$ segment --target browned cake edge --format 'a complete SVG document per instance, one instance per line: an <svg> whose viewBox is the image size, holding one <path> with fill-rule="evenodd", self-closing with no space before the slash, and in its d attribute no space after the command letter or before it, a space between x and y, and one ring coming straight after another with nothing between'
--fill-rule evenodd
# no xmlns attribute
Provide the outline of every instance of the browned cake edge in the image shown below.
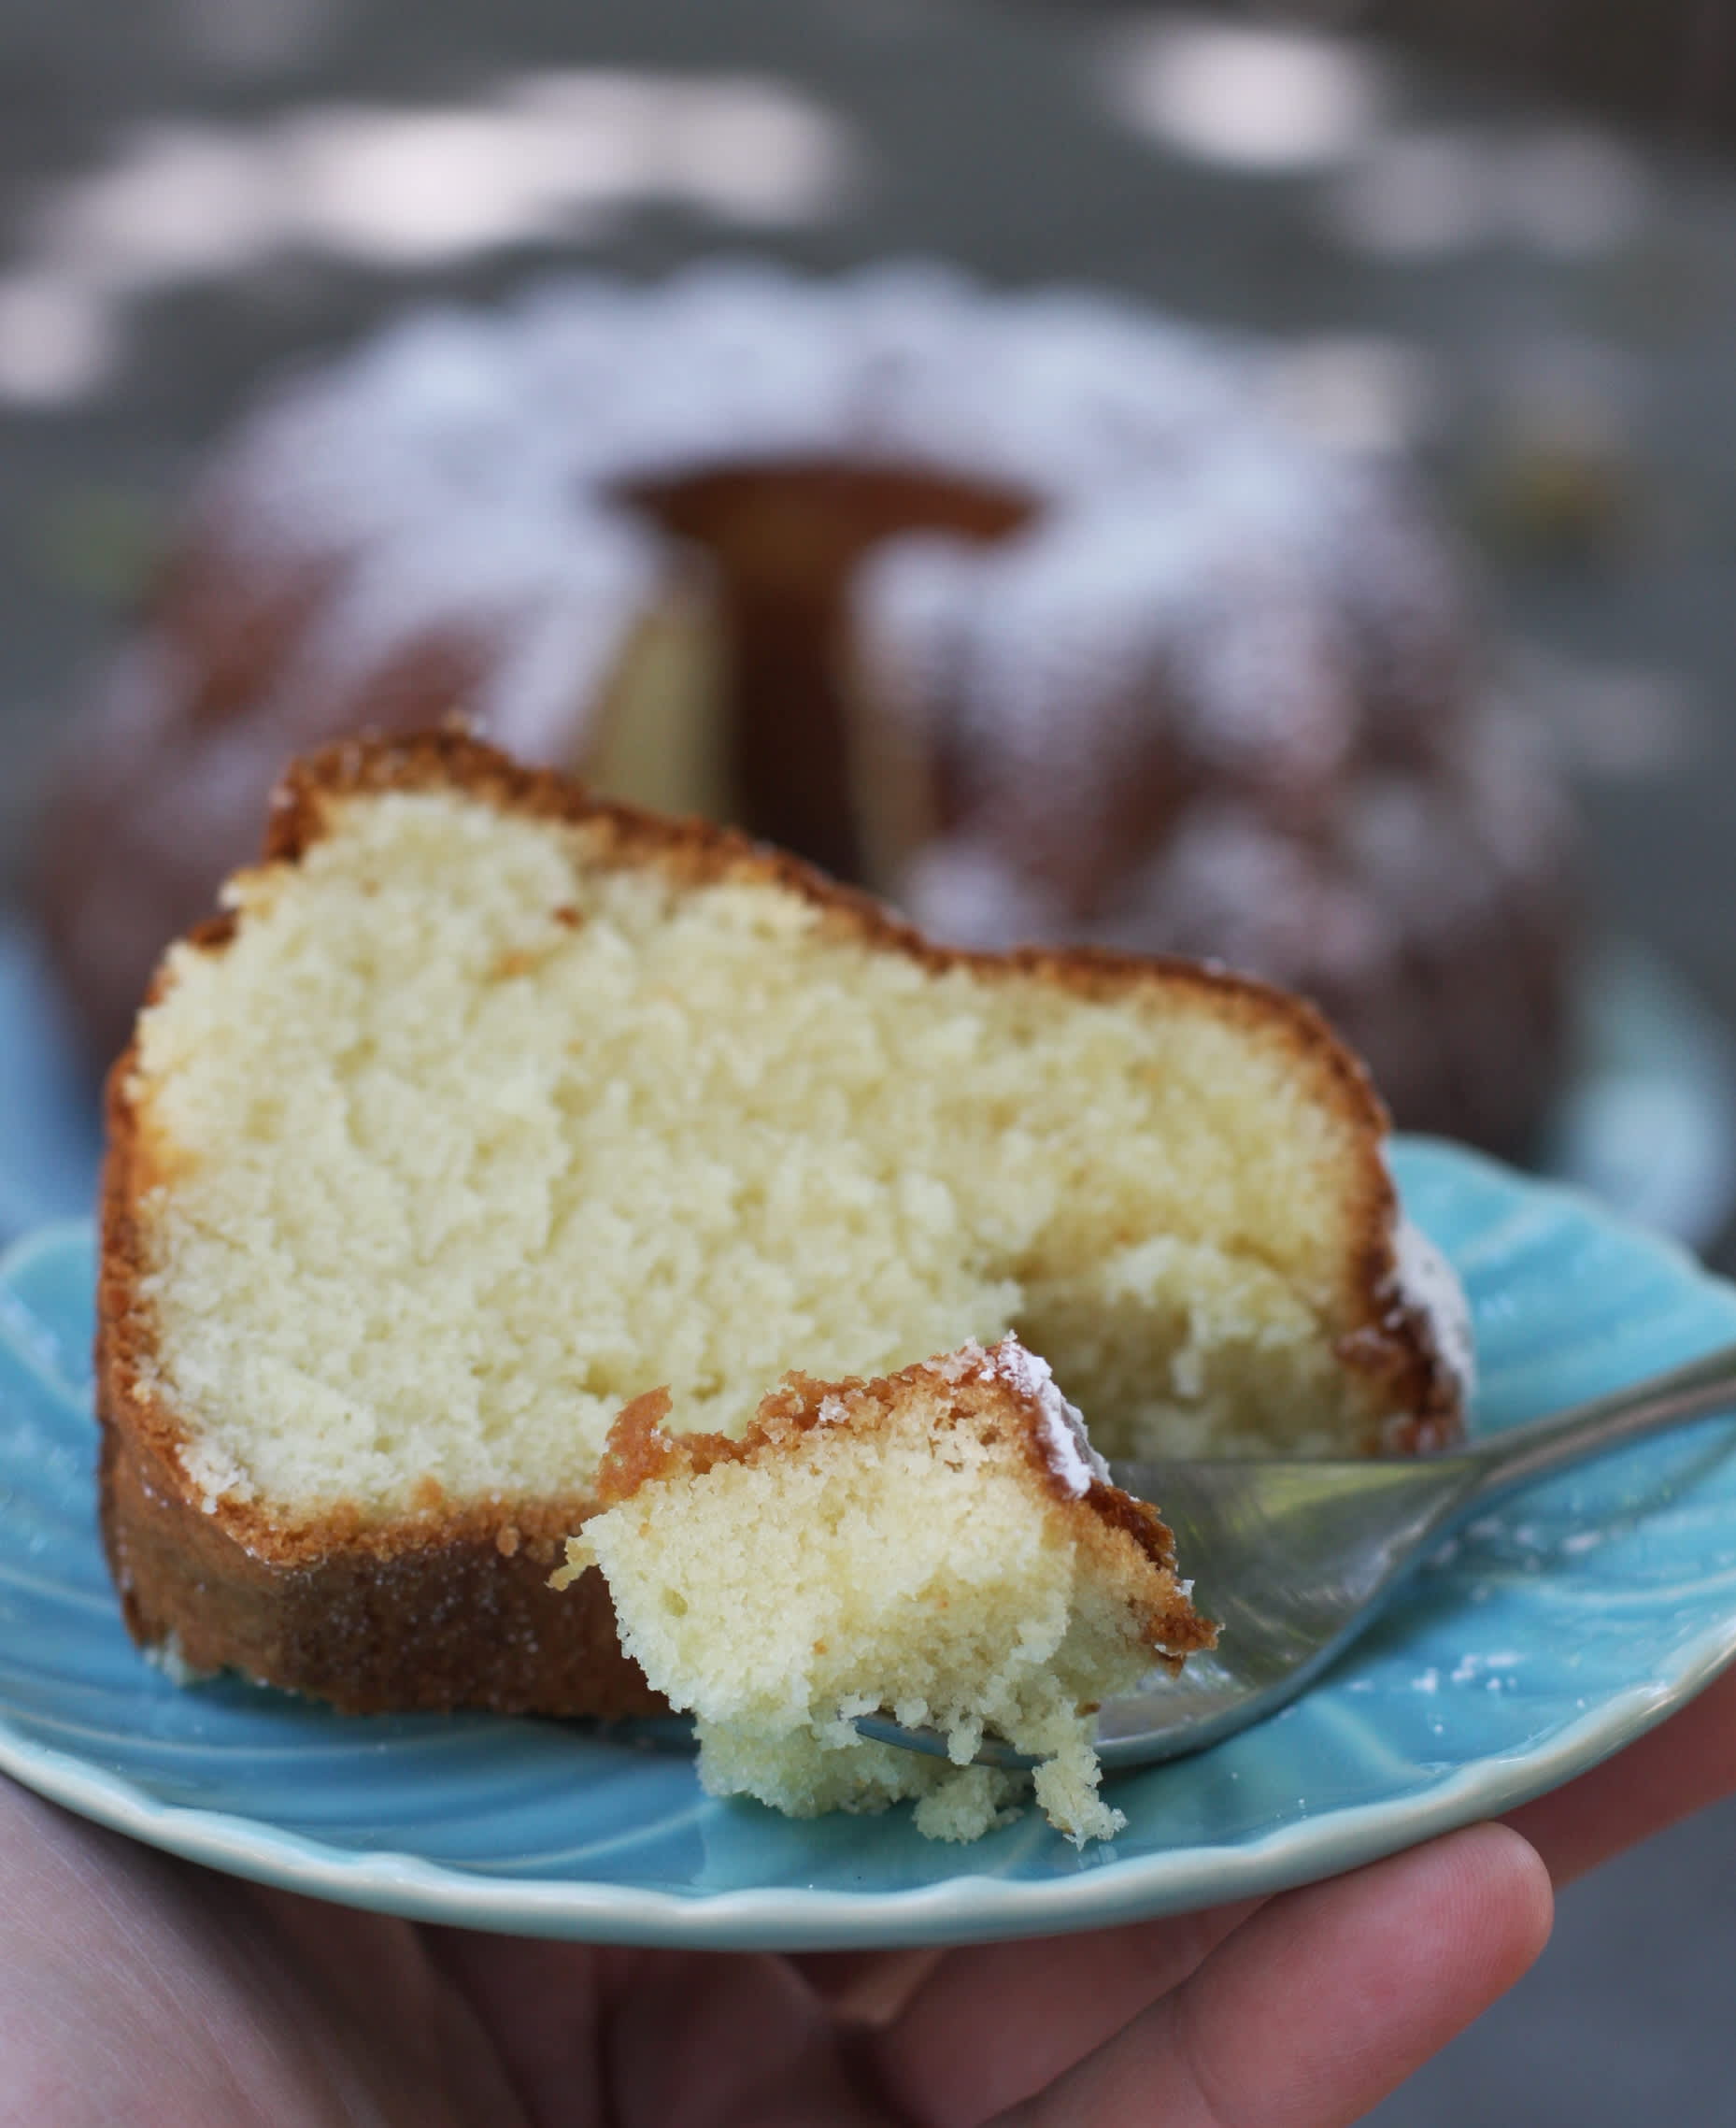
<svg viewBox="0 0 1736 2128"><path fill-rule="evenodd" d="M143 1263L134 1207L149 1174L124 1087L124 1056L108 1086L109 1144L103 1186L95 1371L101 1533L129 1632L144 1646L168 1645L192 1671L235 1668L261 1681L313 1695L349 1712L478 1707L514 1714L628 1716L665 1707L619 1645L612 1605L601 1576L592 1572L564 1599L547 1587L566 1538L592 1508L588 1497L450 1507L432 1499L425 1511L381 1525L338 1515L289 1526L254 1506L221 1500L208 1511L181 1466L185 1423L150 1387L150 1315L137 1289Z"/></svg>
<svg viewBox="0 0 1736 2128"><path fill-rule="evenodd" d="M141 1286L145 1266L137 1208L157 1178L132 1090L136 1041L115 1063L107 1085L96 1360L103 1535L130 1631L144 1644L170 1643L193 1669L230 1667L355 1711L465 1706L560 1714L625 1715L661 1705L618 1646L607 1592L594 1569L563 1597L545 1586L561 1543L596 1505L590 1498L428 1506L381 1524L340 1512L289 1524L257 1504L220 1499L207 1508L180 1462L190 1428L155 1385L153 1322ZM1086 998L1117 998L1152 985L1198 993L1222 1015L1277 1032L1317 1097L1349 1121L1358 1145L1357 1246L1341 1302L1349 1326L1340 1355L1363 1392L1366 1447L1407 1450L1452 1439L1460 1429L1460 1392L1424 1312L1405 1300L1394 1255L1395 1193L1381 1152L1387 1119L1365 1072L1308 1005L1254 981L1183 961L1151 961L1093 950L978 955L934 947L870 899L732 831L603 802L555 771L527 769L459 729L341 741L291 766L274 796L263 861L292 864L325 834L328 800L397 791L456 790L520 816L601 827L603 863L658 866L684 885L728 880L776 884L821 908L832 932L941 970L959 965L989 978L1037 978ZM241 920L225 913L190 935L196 950L221 952Z"/></svg>
<svg viewBox="0 0 1736 2128"><path fill-rule="evenodd" d="M612 1424L598 1472L598 1501L605 1507L632 1499L646 1486L704 1473L721 1464L753 1463L834 1421L828 1407L842 1403L847 1425L859 1434L886 1429L902 1396L912 1390L939 1393L946 1407L937 1423L969 1429L988 1439L1013 1421L1034 1491L1050 1511L1066 1515L1073 1537L1125 1592L1142 1639L1155 1653L1174 1661L1217 1643L1217 1628L1194 1609L1188 1586L1177 1580L1174 1539L1159 1508L1100 1478L1076 1493L1054 1469L1036 1402L990 1365L948 1374L945 1358L920 1362L887 1377L827 1381L794 1371L761 1403L754 1421L739 1438L714 1434L663 1432L671 1397L665 1388L645 1392L623 1408Z"/></svg>

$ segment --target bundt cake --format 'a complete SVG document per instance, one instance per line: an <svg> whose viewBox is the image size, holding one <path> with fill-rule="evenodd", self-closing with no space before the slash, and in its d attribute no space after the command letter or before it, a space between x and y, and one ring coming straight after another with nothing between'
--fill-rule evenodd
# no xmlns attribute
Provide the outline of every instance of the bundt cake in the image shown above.
<svg viewBox="0 0 1736 2128"><path fill-rule="evenodd" d="M581 771L609 794L733 821L891 899L932 933L964 945L1080 942L1214 956L1311 994L1366 1055L1401 1121L1515 1150L1533 1124L1559 1059L1566 940L1561 818L1552 787L1487 702L1455 564L1397 469L1313 444L1277 416L1257 350L1188 332L1101 295L990 295L936 269L883 269L823 284L742 265L707 266L647 290L591 278L548 286L497 313L423 313L277 391L215 455L147 606L72 739L47 835L42 902L58 958L104 1056L116 1052L157 955L248 852L256 808L290 754L361 728L405 732L461 707L520 756Z"/></svg>
<svg viewBox="0 0 1736 2128"><path fill-rule="evenodd" d="M662 1432L663 1392L641 1396L616 1420L599 1474L601 1510L571 1543L559 1581L598 1564L609 1587L625 1648L676 1708L695 1712L701 1783L713 1794L748 1793L793 1815L871 1810L914 1796L918 1828L934 1837L973 1839L1011 1812L1027 1782L971 1761L987 1732L1036 1760L1034 1794L1052 1822L1077 1842L1112 1836L1126 1821L1101 1799L1091 1717L1096 1707L1215 1638L1175 1575L1173 1541L1154 1508L1116 1489L1045 1363L1009 1335L988 1351L975 1343L878 1380L826 1383L797 1375L766 1399L743 1437ZM882 1708L947 1738L948 1759L861 1739L852 1717Z"/></svg>
<svg viewBox="0 0 1736 2128"><path fill-rule="evenodd" d="M1308 1006L1225 973L1097 952L975 955L932 947L861 898L731 832L613 806L454 733L337 745L295 768L277 794L264 860L229 883L222 915L171 950L110 1084L98 1311L103 1526L133 1632L199 1671L227 1665L354 1709L429 1705L612 1714L649 1705L595 1573L558 1598L547 1577L595 1506L599 1459L620 1407L661 1387L676 1431L740 1434L784 1374L871 1378L1017 1328L1090 1414L1103 1450L1350 1450L1451 1438L1462 1407L1450 1281L1402 1224L1383 1154L1384 1117L1365 1076Z"/></svg>

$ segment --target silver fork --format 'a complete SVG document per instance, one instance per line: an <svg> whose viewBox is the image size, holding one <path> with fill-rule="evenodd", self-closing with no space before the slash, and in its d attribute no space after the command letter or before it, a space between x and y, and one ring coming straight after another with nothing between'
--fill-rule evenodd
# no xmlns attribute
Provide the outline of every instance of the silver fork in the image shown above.
<svg viewBox="0 0 1736 2128"><path fill-rule="evenodd" d="M1139 1692L1106 1704L1099 1716L1097 1750L1105 1765L1145 1764L1200 1750L1273 1714L1301 1693L1373 1621L1396 1590L1456 1526L1521 1487L1692 1419L1736 1410L1736 1346L1728 1346L1641 1382L1454 1450L1414 1459L1294 1462L1117 1462L1110 1468L1117 1485L1156 1504L1174 1533L1181 1569L1195 1578L1197 1602L1222 1628L1217 1652L1190 1657L1179 1678L1160 1677ZM907 1729L881 1715L863 1715L854 1724L864 1737L945 1756L946 1740L933 1731ZM977 1754L979 1762L1014 1767L1032 1763L990 1736Z"/></svg>

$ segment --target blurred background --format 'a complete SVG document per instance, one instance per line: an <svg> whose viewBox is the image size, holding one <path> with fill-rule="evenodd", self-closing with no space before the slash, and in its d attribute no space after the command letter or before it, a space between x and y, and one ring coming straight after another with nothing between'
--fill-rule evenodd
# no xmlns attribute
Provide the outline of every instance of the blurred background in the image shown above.
<svg viewBox="0 0 1736 2128"><path fill-rule="evenodd" d="M1287 10L1132 8L967 0L741 0L705 10L682 1L411 0L3 0L0 6L0 1224L65 1208L65 1177L89 1139L88 1082L56 1030L24 899L48 765L88 677L144 585L199 455L279 364L344 348L398 307L443 294L484 299L558 262L644 278L720 250L825 271L891 256L954 260L996 286L1096 283L1195 321L1275 336L1287 388L1316 432L1414 455L1473 558L1491 642L1561 759L1584 823L1589 922L1576 1057L1541 1157L1734 1268L1736 727L1730 565L1736 525L1736 17L1718 0L1329 0ZM1374 2116L1381 2127L1729 2119L1727 1976L1736 1965L1736 1809L1669 1835L1567 1896L1555 1946L1516 1993Z"/></svg>

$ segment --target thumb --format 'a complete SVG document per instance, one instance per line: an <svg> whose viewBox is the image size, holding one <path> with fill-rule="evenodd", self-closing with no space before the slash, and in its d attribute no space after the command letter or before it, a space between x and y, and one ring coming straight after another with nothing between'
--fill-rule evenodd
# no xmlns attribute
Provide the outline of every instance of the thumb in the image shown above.
<svg viewBox="0 0 1736 2128"><path fill-rule="evenodd" d="M1349 1875L1272 1900L1224 1942L1188 1981L1004 2121L1100 2128L1348 2128L1512 1985L1542 1952L1552 1922L1552 1898L1546 1871L1534 1850L1508 1827L1475 1826Z"/></svg>

